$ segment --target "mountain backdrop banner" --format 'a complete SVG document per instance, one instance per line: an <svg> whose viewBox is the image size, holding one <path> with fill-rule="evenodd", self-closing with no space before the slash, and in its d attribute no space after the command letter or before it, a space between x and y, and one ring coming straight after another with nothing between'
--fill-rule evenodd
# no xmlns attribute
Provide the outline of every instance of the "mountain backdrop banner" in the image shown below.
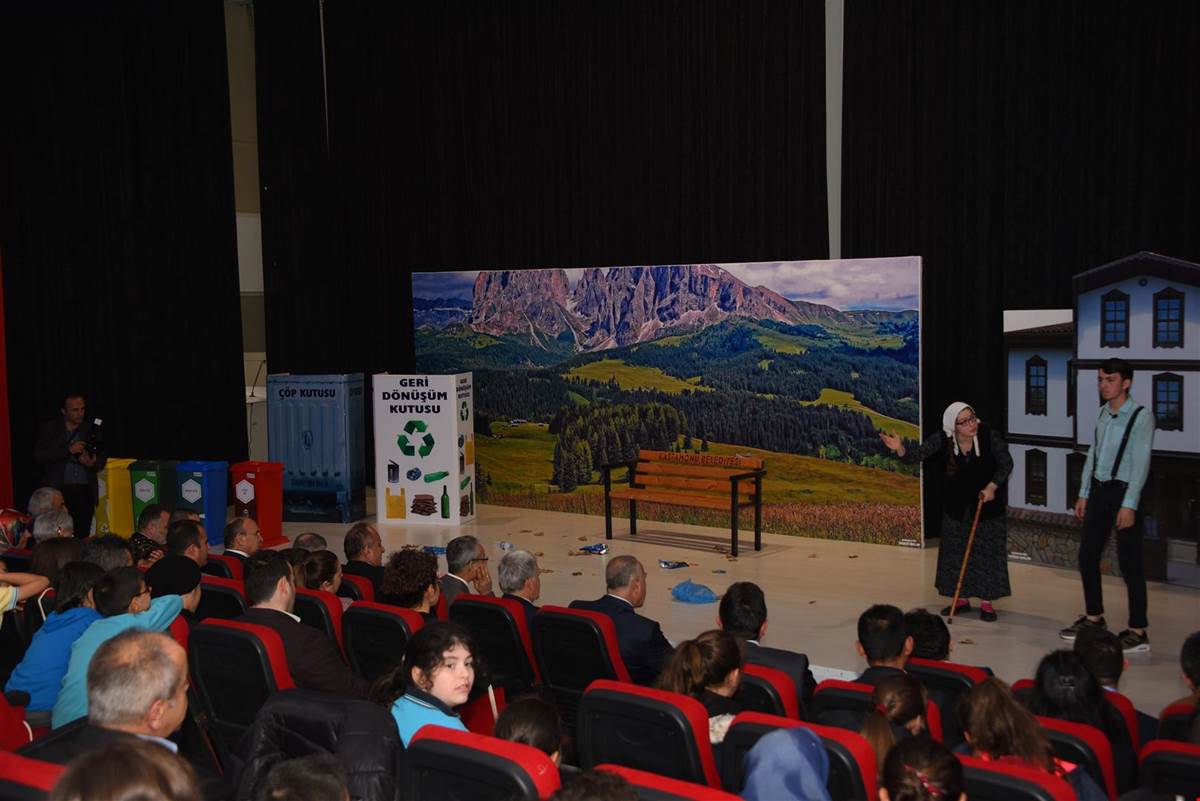
<svg viewBox="0 0 1200 801"><path fill-rule="evenodd" d="M922 546L919 469L903 464L882 445L878 431L895 432L911 443L919 441L920 258L413 273L416 367L422 373L474 372L478 495L482 503L603 516L604 498L599 466L635 459L638 448L760 456L766 460L762 529L769 533ZM638 518L728 528L728 512L642 503ZM614 516L626 516L627 503L614 500Z"/></svg>

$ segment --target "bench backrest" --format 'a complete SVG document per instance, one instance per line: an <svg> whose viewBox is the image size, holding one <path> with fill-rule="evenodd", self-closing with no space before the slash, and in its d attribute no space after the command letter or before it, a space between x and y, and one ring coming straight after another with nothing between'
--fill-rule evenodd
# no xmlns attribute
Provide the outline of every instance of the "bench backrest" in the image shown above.
<svg viewBox="0 0 1200 801"><path fill-rule="evenodd" d="M692 494L719 494L727 498L730 490L730 476L763 469L763 458L735 455L702 453L698 454L648 450L639 450L635 471L634 483L649 489ZM755 489L754 482L748 480L739 482L739 495L749 496L754 494Z"/></svg>

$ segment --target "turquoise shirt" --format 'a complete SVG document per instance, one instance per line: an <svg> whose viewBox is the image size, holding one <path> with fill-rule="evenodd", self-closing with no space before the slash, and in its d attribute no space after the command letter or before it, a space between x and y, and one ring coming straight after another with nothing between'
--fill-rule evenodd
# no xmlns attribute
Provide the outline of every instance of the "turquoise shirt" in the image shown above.
<svg viewBox="0 0 1200 801"><path fill-rule="evenodd" d="M1094 464L1096 480L1102 482L1117 480L1128 484L1122 505L1127 508L1137 509L1141 492L1148 476L1155 424L1154 416L1149 409L1144 409L1138 416L1131 431L1128 443L1116 475L1112 475L1112 467L1126 428L1137 405L1129 397L1114 416L1106 402L1099 412L1094 443L1090 448L1082 471L1079 498L1089 498L1091 479Z"/></svg>
<svg viewBox="0 0 1200 801"><path fill-rule="evenodd" d="M410 688L392 704L391 712L396 722L403 745L407 748L412 738L421 727L430 724L437 725L461 731L468 731L459 717L447 711L446 707L434 698L420 691Z"/></svg>
<svg viewBox="0 0 1200 801"><path fill-rule="evenodd" d="M154 599L146 612L134 614L123 614L100 619L93 623L72 645L70 658L52 714L52 728L56 729L88 714L86 678L89 664L96 651L106 641L128 629L137 628L160 632L166 630L182 610L182 598L176 595L168 595Z"/></svg>

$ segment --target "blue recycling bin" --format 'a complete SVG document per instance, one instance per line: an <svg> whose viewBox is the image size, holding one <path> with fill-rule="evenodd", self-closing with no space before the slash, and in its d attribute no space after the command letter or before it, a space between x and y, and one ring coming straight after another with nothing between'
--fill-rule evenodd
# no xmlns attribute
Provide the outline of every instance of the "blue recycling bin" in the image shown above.
<svg viewBox="0 0 1200 801"><path fill-rule="evenodd" d="M223 545L223 532L227 517L228 463L224 461L184 461L175 466L178 492L178 508L191 510L198 513L206 529L210 545Z"/></svg>

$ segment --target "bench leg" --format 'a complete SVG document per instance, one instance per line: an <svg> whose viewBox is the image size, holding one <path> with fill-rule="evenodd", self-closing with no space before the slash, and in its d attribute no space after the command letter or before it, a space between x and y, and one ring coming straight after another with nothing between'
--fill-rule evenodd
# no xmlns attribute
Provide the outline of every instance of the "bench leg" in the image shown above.
<svg viewBox="0 0 1200 801"><path fill-rule="evenodd" d="M738 556L738 502L735 494L731 502L731 555L735 557Z"/></svg>
<svg viewBox="0 0 1200 801"><path fill-rule="evenodd" d="M630 500L629 505L630 527L630 532L631 536L636 536L637 532L637 500Z"/></svg>
<svg viewBox="0 0 1200 801"><path fill-rule="evenodd" d="M605 533L607 541L612 539L612 502L611 497L606 491L605 498Z"/></svg>
<svg viewBox="0 0 1200 801"><path fill-rule="evenodd" d="M762 502L762 495L761 480L756 487L755 500L755 518L754 522L755 548L756 551L761 551L762 547L761 542Z"/></svg>

